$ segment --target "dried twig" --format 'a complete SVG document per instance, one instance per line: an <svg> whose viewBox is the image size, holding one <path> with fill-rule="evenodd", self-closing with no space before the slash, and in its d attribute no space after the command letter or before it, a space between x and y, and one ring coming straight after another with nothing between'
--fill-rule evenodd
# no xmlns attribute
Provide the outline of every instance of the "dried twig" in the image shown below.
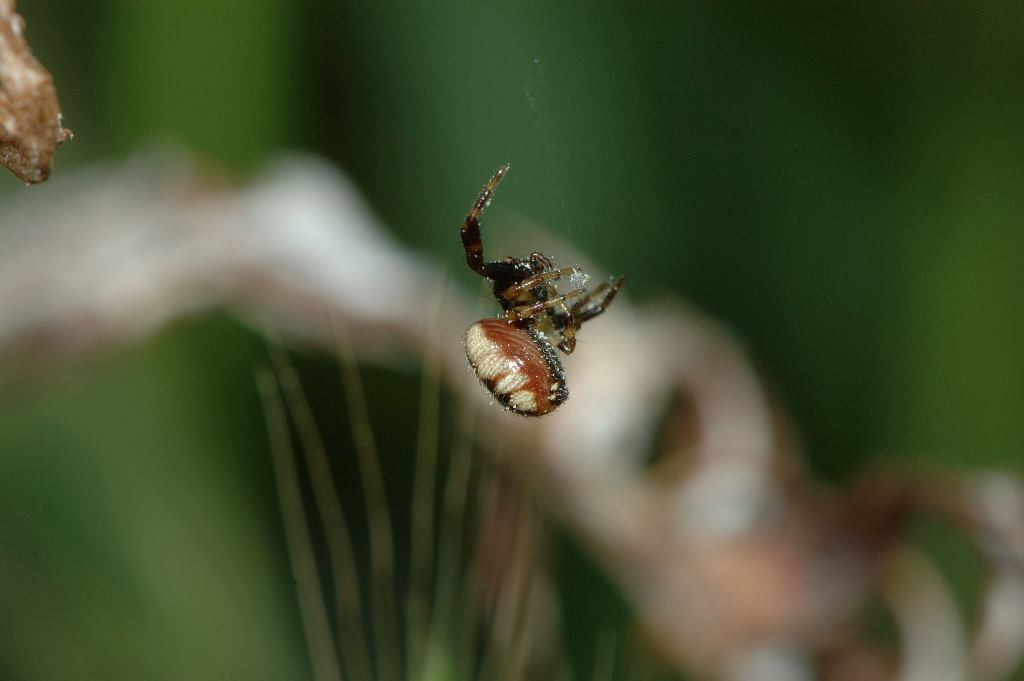
<svg viewBox="0 0 1024 681"><path fill-rule="evenodd" d="M58 148L71 137L71 132L62 126L62 117L52 76L34 57L25 39L25 21L15 10L14 0L0 0L0 162L21 180L30 184L45 181L49 175L52 157Z"/></svg>

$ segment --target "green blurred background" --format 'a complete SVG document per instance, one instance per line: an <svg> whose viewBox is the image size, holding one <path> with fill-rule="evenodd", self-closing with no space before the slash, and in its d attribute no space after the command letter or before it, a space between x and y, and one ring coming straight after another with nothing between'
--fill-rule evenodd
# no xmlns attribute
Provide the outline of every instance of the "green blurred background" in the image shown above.
<svg viewBox="0 0 1024 681"><path fill-rule="evenodd" d="M472 196L501 160L514 166L494 213L518 211L615 272L628 272L634 301L684 297L730 327L799 425L813 471L837 483L880 461L925 462L969 470L995 466L1019 470L1024 443L1024 289L1022 207L1024 188L1024 5L1016 3L718 3L424 3L255 0L64 0L60 2L21 1L34 53L53 71L73 141L58 153L54 175L168 142L186 146L210 163L246 177L282 151L299 149L327 157L352 176L395 235L408 246L463 272L456 227ZM0 403L0 678L307 678L307 669L252 371L264 362L261 341L229 319L213 318L182 325L139 348L5 390ZM417 378L379 371L368 384L381 419L416 422ZM569 613L595 607L578 587L565 593ZM567 648L586 650L587 630L567 632ZM0 189L4 196L29 190L10 177ZM510 253L532 248L506 235ZM409 451L408 443L394 442L383 453Z"/></svg>

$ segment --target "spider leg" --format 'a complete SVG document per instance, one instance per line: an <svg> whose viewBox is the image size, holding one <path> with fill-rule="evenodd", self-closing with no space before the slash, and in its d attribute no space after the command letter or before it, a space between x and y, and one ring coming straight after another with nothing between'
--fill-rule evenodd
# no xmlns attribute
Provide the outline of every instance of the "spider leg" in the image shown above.
<svg viewBox="0 0 1024 681"><path fill-rule="evenodd" d="M505 163L501 165L485 186L464 219L461 229L461 236L467 263L469 267L482 276L490 278L488 274L488 267L484 262L479 220L482 213L493 197L496 188L509 170L509 164Z"/></svg>
<svg viewBox="0 0 1024 681"><path fill-rule="evenodd" d="M540 252L532 252L529 257L530 262L539 265L541 270L549 270L553 269L553 264L551 259L547 256Z"/></svg>
<svg viewBox="0 0 1024 681"><path fill-rule="evenodd" d="M575 304L571 310L562 303L562 314L558 315L560 319L560 325L559 332L562 338L558 346L565 354L571 354L575 350L576 344L575 334L580 324L574 312Z"/></svg>
<svg viewBox="0 0 1024 681"><path fill-rule="evenodd" d="M502 292L502 296L508 300L513 300L525 292L529 291L543 283L559 279L570 276L580 271L575 265L557 270L551 270L539 273L531 276L510 286Z"/></svg>
<svg viewBox="0 0 1024 681"><path fill-rule="evenodd" d="M603 313L613 300L626 281L626 277L623 275L613 281L605 282L596 287L585 297L574 304L571 311L576 319L577 326L581 326L585 322ZM600 301L593 302L600 297Z"/></svg>
<svg viewBox="0 0 1024 681"><path fill-rule="evenodd" d="M512 322L519 321L536 316L548 309L561 305L564 307L565 301L582 295L586 290L582 288L577 288L559 296L532 304L513 307L505 310L505 316L506 320Z"/></svg>
<svg viewBox="0 0 1024 681"><path fill-rule="evenodd" d="M609 288L611 281L605 281L600 284L587 293L587 295L573 305L573 312L578 313L584 308L593 304L593 301Z"/></svg>

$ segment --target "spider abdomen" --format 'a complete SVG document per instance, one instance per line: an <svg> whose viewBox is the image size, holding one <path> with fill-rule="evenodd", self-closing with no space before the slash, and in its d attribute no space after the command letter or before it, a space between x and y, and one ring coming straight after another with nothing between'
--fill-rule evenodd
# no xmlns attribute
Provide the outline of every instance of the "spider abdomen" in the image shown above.
<svg viewBox="0 0 1024 681"><path fill-rule="evenodd" d="M565 382L564 371L553 346L544 334L533 326L499 319L486 319L475 322L466 332L464 342L469 363L480 380L492 395L509 410L528 416L539 416L549 413L569 397Z"/></svg>

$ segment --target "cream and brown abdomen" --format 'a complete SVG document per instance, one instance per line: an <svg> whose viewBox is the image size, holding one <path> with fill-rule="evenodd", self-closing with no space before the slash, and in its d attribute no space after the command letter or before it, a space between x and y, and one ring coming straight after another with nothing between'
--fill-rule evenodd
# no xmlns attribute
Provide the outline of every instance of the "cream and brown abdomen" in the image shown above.
<svg viewBox="0 0 1024 681"><path fill-rule="evenodd" d="M563 369L554 348L542 332L533 327L500 319L485 319L472 324L465 334L464 341L468 360L476 375L492 395L504 406L514 412L529 416L539 416L549 413L568 398Z"/></svg>

